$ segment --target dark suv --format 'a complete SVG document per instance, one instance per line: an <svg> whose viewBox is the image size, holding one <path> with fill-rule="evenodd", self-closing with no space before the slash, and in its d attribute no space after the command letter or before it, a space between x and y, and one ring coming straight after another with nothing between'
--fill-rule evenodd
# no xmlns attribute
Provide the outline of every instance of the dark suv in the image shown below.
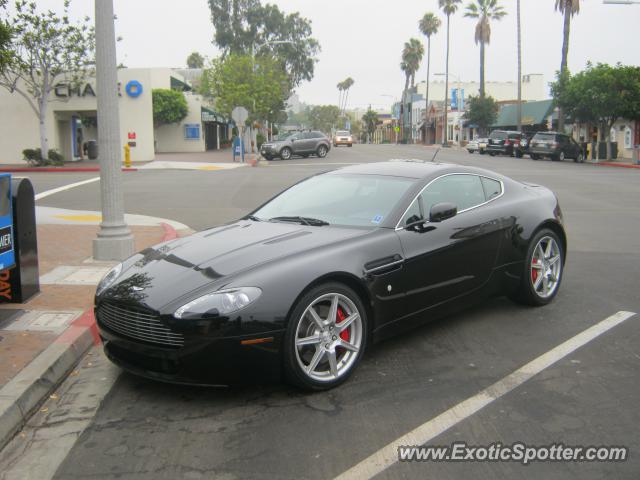
<svg viewBox="0 0 640 480"><path fill-rule="evenodd" d="M306 131L304 132L295 132L288 136L271 142L262 144L260 150L261 155L267 160L271 160L276 157L280 157L284 160L288 160L294 155L300 155L306 158L310 155L314 154L321 158L325 158L330 149L331 143L328 137L321 132L317 131Z"/></svg>
<svg viewBox="0 0 640 480"><path fill-rule="evenodd" d="M566 158L570 158L577 162L584 162L584 153L580 145L571 137L567 135L555 132L539 132L532 139L530 145L529 152L532 159L537 160L540 158L547 157L555 161L561 161Z"/></svg>
<svg viewBox="0 0 640 480"><path fill-rule="evenodd" d="M527 136L521 132L516 131L494 130L490 135L486 150L492 157L498 154L513 156L520 158L526 153L527 143Z"/></svg>

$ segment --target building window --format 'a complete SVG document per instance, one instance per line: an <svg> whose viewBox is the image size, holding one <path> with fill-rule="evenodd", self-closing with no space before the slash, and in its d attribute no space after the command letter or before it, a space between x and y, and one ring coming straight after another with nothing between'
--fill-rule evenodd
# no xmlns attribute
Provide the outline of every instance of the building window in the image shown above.
<svg viewBox="0 0 640 480"><path fill-rule="evenodd" d="M632 147L632 129L627 126L624 132L624 145L625 149L631 149Z"/></svg>
<svg viewBox="0 0 640 480"><path fill-rule="evenodd" d="M185 124L184 129L184 136L185 140L200 140L200 124Z"/></svg>

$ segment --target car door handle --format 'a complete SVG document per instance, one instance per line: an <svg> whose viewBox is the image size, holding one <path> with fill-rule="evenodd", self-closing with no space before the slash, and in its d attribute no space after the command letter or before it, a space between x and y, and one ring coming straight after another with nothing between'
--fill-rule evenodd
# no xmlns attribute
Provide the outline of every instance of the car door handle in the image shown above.
<svg viewBox="0 0 640 480"><path fill-rule="evenodd" d="M388 273L395 270L399 269L404 261L404 258L397 254L396 255L381 258L368 262L364 265L364 271L365 275L380 275Z"/></svg>

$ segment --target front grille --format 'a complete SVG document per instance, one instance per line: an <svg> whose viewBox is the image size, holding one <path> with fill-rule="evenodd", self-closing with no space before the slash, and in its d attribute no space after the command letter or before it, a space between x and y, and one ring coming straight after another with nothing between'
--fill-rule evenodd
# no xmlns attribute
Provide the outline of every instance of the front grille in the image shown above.
<svg viewBox="0 0 640 480"><path fill-rule="evenodd" d="M124 305L117 305L109 303L102 303L97 311L97 321L110 330L123 336L153 344L174 347L180 347L184 345L184 339L183 335L172 331L161 322L158 315L150 311Z"/></svg>

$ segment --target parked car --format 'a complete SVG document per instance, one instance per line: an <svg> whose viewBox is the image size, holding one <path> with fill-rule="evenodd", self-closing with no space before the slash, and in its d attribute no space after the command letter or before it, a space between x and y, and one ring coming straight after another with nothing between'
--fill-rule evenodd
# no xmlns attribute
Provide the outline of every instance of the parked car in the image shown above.
<svg viewBox="0 0 640 480"><path fill-rule="evenodd" d="M95 300L96 320L107 358L128 371L157 380L197 384L234 384L283 378L306 389L325 390L341 384L353 373L366 351L377 342L474 304L480 299L503 294L527 305L540 306L550 303L559 292L568 246L557 196L545 187L520 182L487 170L450 164L409 161L393 161L358 165L315 175L294 185L241 219L146 249L113 268L98 285Z"/></svg>
<svg viewBox="0 0 640 480"><path fill-rule="evenodd" d="M351 133L348 131L336 131L333 140L333 147L337 147L341 145L345 145L352 148L353 141Z"/></svg>
<svg viewBox="0 0 640 480"><path fill-rule="evenodd" d="M495 130L490 134L486 151L492 156L498 155L497 154L522 157L523 152L520 148L521 141L524 136L523 132L499 130Z"/></svg>
<svg viewBox="0 0 640 480"><path fill-rule="evenodd" d="M270 160L278 157L284 160L288 160L294 155L299 155L306 158L311 155L316 155L321 158L325 158L331 147L331 143L328 137L320 131L306 131L304 132L296 132L277 140L267 143L263 143L260 149L260 153L265 159Z"/></svg>
<svg viewBox="0 0 640 480"><path fill-rule="evenodd" d="M478 138L473 140L472 140L467 144L466 148L470 154L471 153L477 152L482 155L484 154L487 146L488 140L487 138Z"/></svg>
<svg viewBox="0 0 640 480"><path fill-rule="evenodd" d="M546 157L550 158L555 161L562 161L566 158L570 158L577 162L584 162L584 153L582 147L571 137L562 133L552 132L538 132L533 138L529 150L531 158L535 160Z"/></svg>

